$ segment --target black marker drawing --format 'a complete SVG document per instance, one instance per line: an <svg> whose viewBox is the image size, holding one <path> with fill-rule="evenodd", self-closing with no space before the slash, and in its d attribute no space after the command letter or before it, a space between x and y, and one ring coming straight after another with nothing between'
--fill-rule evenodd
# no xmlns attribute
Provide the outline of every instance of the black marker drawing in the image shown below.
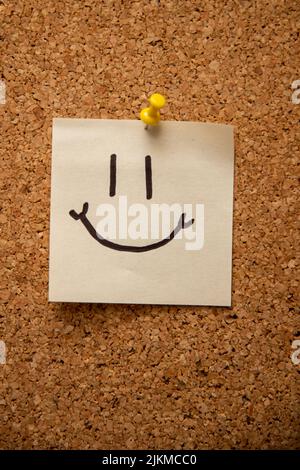
<svg viewBox="0 0 300 470"><path fill-rule="evenodd" d="M171 232L169 236L157 242L144 246L136 246L124 245L118 244L106 239L96 232L96 230L88 219L86 215L88 211L89 204L85 201L82 211L78 213L72 209L69 213L74 220L80 220L92 237L101 244L106 247L119 251L136 252L136 253L150 251L161 247L165 245L175 238L174 237L178 234L181 229L189 228L194 222L194 218L185 223L185 213L182 214L175 229Z"/></svg>
<svg viewBox="0 0 300 470"><path fill-rule="evenodd" d="M80 220L92 237L102 245L108 248L120 251L133 252L137 253L150 251L161 247L169 243L180 231L189 227L194 223L194 219L192 219L187 222L185 220L185 214L182 213L176 226L169 236L157 242L144 246L138 246L122 245L106 239L99 234L93 226L87 217L87 214L89 206L88 202L84 202L82 210L79 214L74 210L69 210L69 214L75 221ZM152 197L152 177L151 158L148 154L145 158L146 188L146 194L148 200ZM110 196L114 196L116 191L116 155L112 153L110 164Z"/></svg>
<svg viewBox="0 0 300 470"><path fill-rule="evenodd" d="M152 172L151 157L152 156L148 155L145 158L145 166L146 186L146 195L147 199L151 199L152 197Z"/></svg>
<svg viewBox="0 0 300 470"><path fill-rule="evenodd" d="M110 165L110 195L111 197L115 196L116 192L116 154L112 154L111 156Z"/></svg>

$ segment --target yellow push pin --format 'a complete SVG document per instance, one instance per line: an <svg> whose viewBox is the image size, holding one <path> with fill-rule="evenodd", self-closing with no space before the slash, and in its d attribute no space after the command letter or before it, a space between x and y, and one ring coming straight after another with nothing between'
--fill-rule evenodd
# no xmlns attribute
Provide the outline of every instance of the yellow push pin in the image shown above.
<svg viewBox="0 0 300 470"><path fill-rule="evenodd" d="M146 125L145 129L147 129L149 125L154 126L158 124L160 120L160 114L159 110L164 106L166 101L164 96L158 93L156 93L151 95L148 101L149 101L150 105L149 107L143 109L140 113L140 118Z"/></svg>

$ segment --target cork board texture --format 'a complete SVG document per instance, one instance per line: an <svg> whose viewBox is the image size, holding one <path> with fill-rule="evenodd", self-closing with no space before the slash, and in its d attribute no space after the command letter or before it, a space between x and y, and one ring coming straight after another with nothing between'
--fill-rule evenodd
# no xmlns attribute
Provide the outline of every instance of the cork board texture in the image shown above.
<svg viewBox="0 0 300 470"><path fill-rule="evenodd" d="M292 83L299 78L299 44L300 6L297 0L159 1L73 1L4 0L0 2L1 92L0 117L1 147L1 275L0 448L5 449L296 449L300 448L299 357L293 347L300 338L297 257L297 217L300 105L292 101ZM233 308L87 304L48 304L48 280L49 216L52 119L58 117L113 119L136 119L148 95L156 91L167 95L168 103L163 114L166 120L200 121L228 124L235 126L235 160L233 250Z"/></svg>

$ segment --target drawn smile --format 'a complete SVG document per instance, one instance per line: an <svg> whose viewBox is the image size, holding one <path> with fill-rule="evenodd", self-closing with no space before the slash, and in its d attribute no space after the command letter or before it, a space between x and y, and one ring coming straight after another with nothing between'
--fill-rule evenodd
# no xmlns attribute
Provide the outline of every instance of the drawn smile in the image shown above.
<svg viewBox="0 0 300 470"><path fill-rule="evenodd" d="M102 245L113 250L139 253L153 250L161 247L169 243L180 231L189 227L194 223L194 219L192 219L187 222L185 220L185 214L182 213L176 226L169 236L157 242L143 246L136 246L124 245L113 242L103 237L98 233L89 220L86 215L88 211L89 206L87 202L84 202L82 211L78 213L74 210L70 210L69 215L75 220L80 220L92 237ZM145 158L146 199L152 199L152 169L151 156L147 155ZM110 158L110 179L109 194L111 198L116 195L116 162L117 158L115 154L112 154Z"/></svg>
<svg viewBox="0 0 300 470"><path fill-rule="evenodd" d="M92 237L98 242L105 247L119 251L133 252L137 253L150 251L161 247L167 244L183 229L190 227L194 223L194 219L192 219L187 222L185 220L185 215L183 212L174 230L170 234L169 236L157 242L144 246L138 246L122 245L111 241L106 239L99 234L88 219L86 214L87 214L89 206L87 202L84 202L82 211L78 214L75 210L71 210L69 213L71 217L75 220L80 220Z"/></svg>

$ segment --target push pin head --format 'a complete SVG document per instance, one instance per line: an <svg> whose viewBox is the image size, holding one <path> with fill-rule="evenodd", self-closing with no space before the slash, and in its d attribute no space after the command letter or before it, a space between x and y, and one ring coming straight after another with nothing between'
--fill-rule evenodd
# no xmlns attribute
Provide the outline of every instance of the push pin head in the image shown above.
<svg viewBox="0 0 300 470"><path fill-rule="evenodd" d="M140 118L146 125L146 130L148 126L149 125L154 126L158 124L160 120L160 114L159 110L164 106L166 101L164 96L158 93L155 93L150 96L149 100L150 106L146 108L143 109L140 113Z"/></svg>

